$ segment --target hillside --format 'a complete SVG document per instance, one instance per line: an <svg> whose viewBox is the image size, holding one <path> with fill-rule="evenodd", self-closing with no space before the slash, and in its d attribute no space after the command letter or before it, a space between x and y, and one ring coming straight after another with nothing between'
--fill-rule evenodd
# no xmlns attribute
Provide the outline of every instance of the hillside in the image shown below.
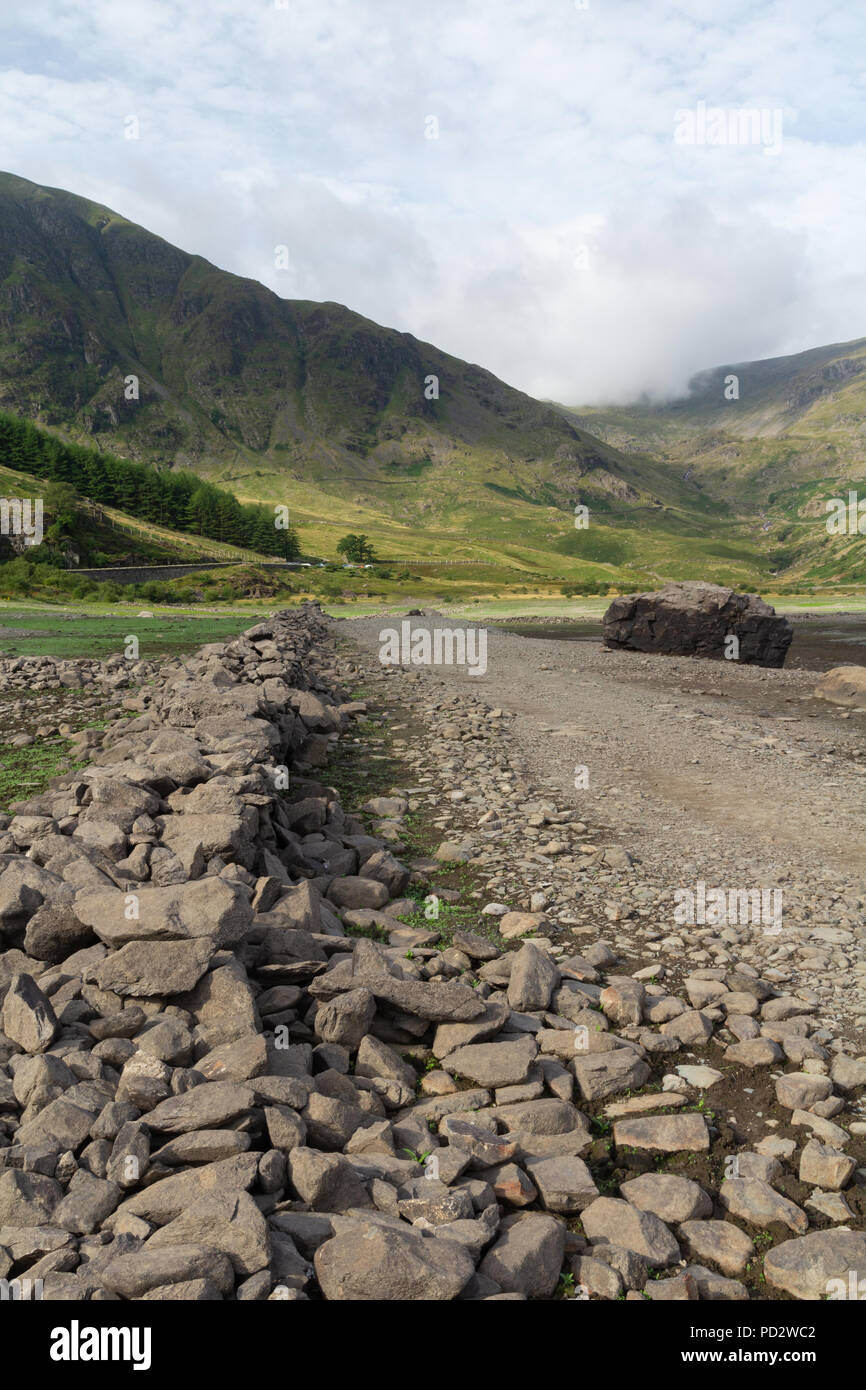
<svg viewBox="0 0 866 1390"><path fill-rule="evenodd" d="M0 173L0 407L34 420L70 441L85 442L164 469L190 468L246 499L289 504L304 550L327 555L347 529L368 533L384 557L471 559L564 579L603 578L639 585L695 573L733 583L756 583L765 566L761 542L728 506L711 501L651 457L637 459L482 370L332 303L286 301L254 281L231 275L171 245L107 208L71 194ZM572 511L578 502L592 509L593 526L575 531ZM139 379L139 399L127 399L123 382L132 374ZM439 399L426 399L425 381L438 377Z"/></svg>
<svg viewBox="0 0 866 1390"><path fill-rule="evenodd" d="M729 505L745 517L751 515L766 540L770 565L784 578L798 577L820 583L854 583L866 580L866 559L861 536L826 534L827 500L846 496L850 487L866 498L866 338L783 357L721 366L700 373L691 380L688 396L663 405L636 404L624 407L568 409L564 414L632 457L637 466L650 457L676 469L681 481L698 495ZM732 375L738 379L739 399L725 399L725 383Z"/></svg>
<svg viewBox="0 0 866 1390"><path fill-rule="evenodd" d="M99 505L81 498L66 548L73 552L82 567L88 566L150 564L187 564L210 560L233 561L269 561L274 557L197 535L190 535L131 515L119 508ZM46 492L44 480L28 473L11 468L0 462L0 497L37 498ZM45 559L41 550L25 547L13 547L3 536L0 540L0 562L7 560L17 553L35 563ZM45 521L46 528L51 517L48 511Z"/></svg>

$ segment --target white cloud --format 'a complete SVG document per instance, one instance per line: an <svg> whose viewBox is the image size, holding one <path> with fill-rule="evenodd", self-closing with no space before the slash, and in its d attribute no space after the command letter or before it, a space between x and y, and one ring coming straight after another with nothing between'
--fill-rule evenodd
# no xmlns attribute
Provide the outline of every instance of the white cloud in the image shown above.
<svg viewBox="0 0 866 1390"><path fill-rule="evenodd" d="M5 0L0 26L5 69L0 76L0 161L13 172L103 201L185 248L291 296L331 299L488 367L524 390L577 403L681 390L692 371L714 363L786 352L866 334L864 130L863 13L825 0L734 0L723 8L708 0L622 0L592 0L585 11L569 0L439 0L435 6L406 5L404 0L291 0L286 10L263 0L64 0ZM757 105L784 111L782 153L768 157L760 147L677 146L674 113L700 103L727 108ZM289 271L275 269L274 246L289 246ZM128 115L140 117L141 139L123 139ZM425 117L438 116L439 140L425 140Z"/></svg>

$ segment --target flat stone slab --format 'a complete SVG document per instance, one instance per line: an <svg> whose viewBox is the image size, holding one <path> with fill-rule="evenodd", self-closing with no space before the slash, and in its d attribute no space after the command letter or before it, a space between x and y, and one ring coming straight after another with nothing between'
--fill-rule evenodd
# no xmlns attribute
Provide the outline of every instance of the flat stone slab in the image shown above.
<svg viewBox="0 0 866 1390"><path fill-rule="evenodd" d="M703 1115L694 1112L686 1114L619 1120L613 1125L613 1138L617 1148L629 1147L658 1152L707 1151L710 1146L709 1132Z"/></svg>
<svg viewBox="0 0 866 1390"><path fill-rule="evenodd" d="M866 1232L820 1231L783 1242L766 1253L763 1267L766 1280L770 1287L787 1292L797 1299L810 1300L860 1298L857 1287L866 1270ZM852 1283L856 1292L851 1292Z"/></svg>

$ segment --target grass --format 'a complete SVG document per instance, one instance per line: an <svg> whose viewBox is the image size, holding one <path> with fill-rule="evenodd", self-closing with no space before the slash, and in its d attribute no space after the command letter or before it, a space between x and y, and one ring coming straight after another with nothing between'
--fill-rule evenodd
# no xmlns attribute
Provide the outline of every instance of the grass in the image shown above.
<svg viewBox="0 0 866 1390"><path fill-rule="evenodd" d="M0 656L102 657L123 653L126 637L134 634L139 640L139 654L142 659L187 653L208 642L222 640L250 626L254 619L245 611L223 615L151 610L153 617L145 618L136 613L120 613L110 610L93 613L87 609L57 608L49 612L39 609L5 607L0 610Z"/></svg>
<svg viewBox="0 0 866 1390"><path fill-rule="evenodd" d="M38 796L51 780L65 771L73 770L86 765L82 762L70 762L68 756L70 740L57 738L49 740L39 740L32 745L22 748L15 748L8 744L0 744L0 810L6 811L12 802Z"/></svg>

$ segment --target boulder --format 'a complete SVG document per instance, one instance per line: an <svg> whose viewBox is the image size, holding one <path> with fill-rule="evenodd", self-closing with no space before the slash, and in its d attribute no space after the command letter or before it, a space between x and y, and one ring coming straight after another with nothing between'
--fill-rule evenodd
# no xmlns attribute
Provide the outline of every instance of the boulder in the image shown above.
<svg viewBox="0 0 866 1390"><path fill-rule="evenodd" d="M824 674L813 690L814 698L824 700L842 706L866 708L866 667L857 665L835 667Z"/></svg>
<svg viewBox="0 0 866 1390"><path fill-rule="evenodd" d="M700 581L670 583L657 591L615 597L604 615L603 639L606 646L614 649L720 658L725 658L727 638L735 635L739 644L737 659L742 663L778 668L783 666L793 635L791 624L756 594L740 594L729 588Z"/></svg>

